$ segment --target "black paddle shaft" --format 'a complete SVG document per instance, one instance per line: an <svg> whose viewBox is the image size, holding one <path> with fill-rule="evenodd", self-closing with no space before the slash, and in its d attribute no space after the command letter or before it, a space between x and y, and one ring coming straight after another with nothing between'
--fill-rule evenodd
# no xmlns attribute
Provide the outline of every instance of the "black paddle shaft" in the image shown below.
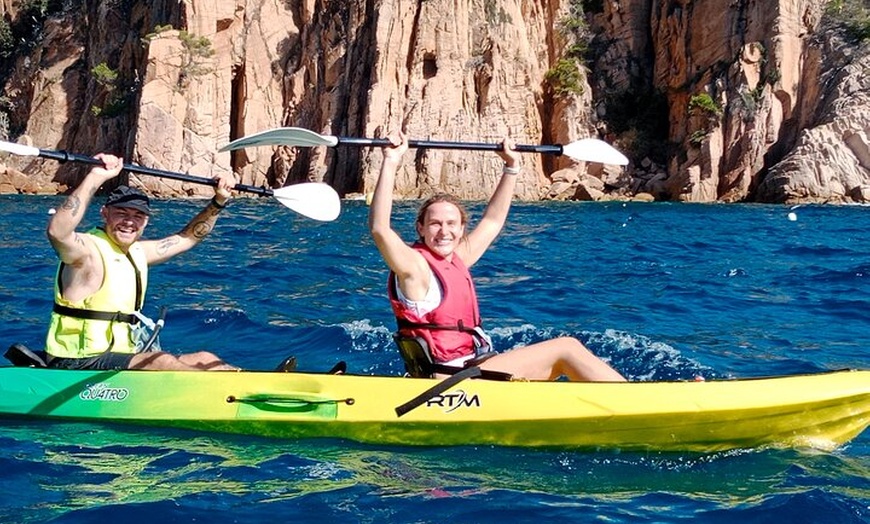
<svg viewBox="0 0 870 524"><path fill-rule="evenodd" d="M447 149L466 150L489 151L499 151L503 148L500 143L449 142L441 141L432 141L408 140L408 147L413 148ZM379 139L344 137L336 137L339 145L350 145L366 147L371 146L384 147L388 147L392 145L388 139ZM539 153L559 155L563 153L562 145L519 145L515 145L515 150L519 152L530 153Z"/></svg>
<svg viewBox="0 0 870 524"><path fill-rule="evenodd" d="M205 185L213 186L217 186L217 181L207 178L181 173L150 168L133 164L129 164L125 163L123 166L124 170L139 174L154 176ZM99 159L93 157L71 153L64 151L39 149L39 156L63 162L70 161L102 166L103 162ZM241 184L236 184L233 188L234 190L256 194L262 196L273 196L274 193L272 189Z"/></svg>

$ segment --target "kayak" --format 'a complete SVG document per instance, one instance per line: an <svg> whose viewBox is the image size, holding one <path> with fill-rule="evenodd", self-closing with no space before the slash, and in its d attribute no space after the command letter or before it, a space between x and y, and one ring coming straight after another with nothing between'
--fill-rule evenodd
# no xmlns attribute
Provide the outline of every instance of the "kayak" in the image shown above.
<svg viewBox="0 0 870 524"><path fill-rule="evenodd" d="M492 445L545 448L680 451L708 452L764 446L833 449L855 438L870 425L870 370L846 370L779 377L705 381L605 383L500 381L476 379L460 380L446 385L437 379L341 374L250 371L232 372L148 371L78 371L23 367L0 367L0 418L12 418L117 423L294 439L311 438L341 438L368 444L424 446Z"/></svg>

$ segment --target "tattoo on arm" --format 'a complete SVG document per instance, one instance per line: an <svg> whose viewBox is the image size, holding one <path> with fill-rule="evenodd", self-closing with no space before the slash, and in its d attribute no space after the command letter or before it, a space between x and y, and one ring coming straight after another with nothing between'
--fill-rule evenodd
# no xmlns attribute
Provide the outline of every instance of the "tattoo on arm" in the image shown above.
<svg viewBox="0 0 870 524"><path fill-rule="evenodd" d="M210 203L206 208L201 211L184 229L180 234L183 236L191 235L198 242L205 238L212 230L221 209L214 206Z"/></svg>
<svg viewBox="0 0 870 524"><path fill-rule="evenodd" d="M197 221L192 223L189 228L193 235L196 239L201 240L207 236L211 232L213 225L207 221Z"/></svg>
<svg viewBox="0 0 870 524"><path fill-rule="evenodd" d="M70 211L71 216L76 216L81 206L81 202L79 198L75 195L71 195L62 203L61 209Z"/></svg>
<svg viewBox="0 0 870 524"><path fill-rule="evenodd" d="M178 244L179 239L175 237L168 237L158 242L156 249L158 255L162 256L166 254L174 245Z"/></svg>
<svg viewBox="0 0 870 524"><path fill-rule="evenodd" d="M212 230L215 224L217 216L221 210L210 204L196 216L179 232L175 236L165 239L158 244L157 249L158 255L162 256L167 254L170 247L173 247L183 239L192 240L197 243L203 240Z"/></svg>

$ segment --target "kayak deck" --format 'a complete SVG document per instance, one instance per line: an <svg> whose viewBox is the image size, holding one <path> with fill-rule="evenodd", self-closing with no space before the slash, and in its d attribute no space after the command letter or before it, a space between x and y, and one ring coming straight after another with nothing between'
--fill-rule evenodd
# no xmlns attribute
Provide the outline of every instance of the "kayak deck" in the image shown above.
<svg viewBox="0 0 870 524"><path fill-rule="evenodd" d="M766 446L833 448L848 442L870 426L870 371L840 371L805 375L701 382L650 382L604 383L464 381L400 417L395 408L437 384L438 380L375 376L254 372L79 371L10 367L1 367L0 372L0 416L127 423L286 438L342 438L372 444L441 446L470 445L713 452L727 449Z"/></svg>

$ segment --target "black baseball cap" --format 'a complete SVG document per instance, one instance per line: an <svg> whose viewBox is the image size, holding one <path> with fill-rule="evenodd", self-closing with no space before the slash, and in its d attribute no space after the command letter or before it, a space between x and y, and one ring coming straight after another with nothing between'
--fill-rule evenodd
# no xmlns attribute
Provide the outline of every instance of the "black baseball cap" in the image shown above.
<svg viewBox="0 0 870 524"><path fill-rule="evenodd" d="M148 196L138 189L131 187L122 185L113 190L106 199L105 206L110 207L117 207L135 209L149 215L151 214L150 203Z"/></svg>

